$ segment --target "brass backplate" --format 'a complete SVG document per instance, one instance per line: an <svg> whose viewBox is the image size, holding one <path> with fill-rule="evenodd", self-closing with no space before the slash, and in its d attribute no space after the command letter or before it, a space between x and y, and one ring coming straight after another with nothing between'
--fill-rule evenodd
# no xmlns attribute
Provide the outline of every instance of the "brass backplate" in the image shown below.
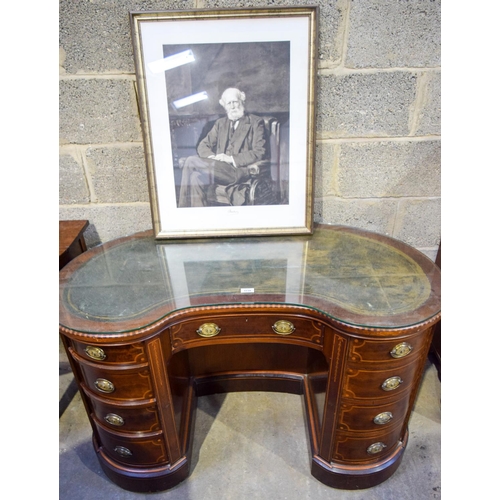
<svg viewBox="0 0 500 500"><path fill-rule="evenodd" d="M394 347L391 351L390 354L392 357L397 359L400 358L407 356L411 352L413 348L410 344L406 342L402 342Z"/></svg>
<svg viewBox="0 0 500 500"><path fill-rule="evenodd" d="M202 337L208 338L213 337L219 334L221 330L219 326L214 323L205 323L200 326L196 331L196 333Z"/></svg>
<svg viewBox="0 0 500 500"><path fill-rule="evenodd" d="M403 382L401 378L397 376L395 376L387 379L383 382L382 386L381 386L383 390L388 391L394 390L394 389L398 388L401 384Z"/></svg>
<svg viewBox="0 0 500 500"><path fill-rule="evenodd" d="M106 359L106 355L103 349L95 346L86 346L85 351L88 356L93 359L98 360L102 360Z"/></svg>
<svg viewBox="0 0 500 500"><path fill-rule="evenodd" d="M113 383L106 379L100 378L98 378L94 383L94 385L98 391L106 393L110 393L114 392L115 388Z"/></svg>
<svg viewBox="0 0 500 500"><path fill-rule="evenodd" d="M293 324L289 321L285 320L279 320L273 324L272 328L274 332L280 335L288 335L294 332L295 328Z"/></svg>
<svg viewBox="0 0 500 500"><path fill-rule="evenodd" d="M381 452L386 446L385 444L381 442L376 442L378 443L374 443L368 447L367 452L367 453L372 454L376 454Z"/></svg>
<svg viewBox="0 0 500 500"><path fill-rule="evenodd" d="M387 423L391 420L393 419L393 414L390 412L381 412L383 413L379 413L375 418L374 416L373 422L378 425L383 425Z"/></svg>

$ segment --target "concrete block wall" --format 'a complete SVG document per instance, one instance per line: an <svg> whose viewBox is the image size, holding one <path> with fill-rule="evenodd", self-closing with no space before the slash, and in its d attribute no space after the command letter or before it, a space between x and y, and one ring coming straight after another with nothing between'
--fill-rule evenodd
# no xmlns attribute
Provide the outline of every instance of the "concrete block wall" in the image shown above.
<svg viewBox="0 0 500 500"><path fill-rule="evenodd" d="M60 1L60 219L89 219L90 226L85 235L89 246L152 227L139 113L134 85L135 77L128 13L132 10L162 10L196 8L293 5L319 5L319 61L317 85L317 130L314 217L317 222L354 226L383 233L406 242L434 258L440 241L440 0L257 0L251 1L219 0L95 0L88 2Z"/></svg>

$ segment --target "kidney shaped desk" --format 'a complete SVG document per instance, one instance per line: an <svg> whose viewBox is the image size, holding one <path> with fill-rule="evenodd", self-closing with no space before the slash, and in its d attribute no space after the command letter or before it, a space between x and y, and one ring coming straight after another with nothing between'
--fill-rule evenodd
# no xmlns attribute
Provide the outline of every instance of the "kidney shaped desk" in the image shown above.
<svg viewBox="0 0 500 500"><path fill-rule="evenodd" d="M188 476L196 396L232 391L276 391L303 395L312 461L310 473L320 481L334 488L350 489L367 488L385 481L397 469L408 441L408 423L424 367L434 324L440 319L440 270L424 255L400 241L357 229L338 226L317 226L313 235L230 238L204 240L156 241L151 232L140 233L93 248L69 263L60 273L60 330L93 430L93 446L106 475L124 489L141 492L169 489Z"/></svg>

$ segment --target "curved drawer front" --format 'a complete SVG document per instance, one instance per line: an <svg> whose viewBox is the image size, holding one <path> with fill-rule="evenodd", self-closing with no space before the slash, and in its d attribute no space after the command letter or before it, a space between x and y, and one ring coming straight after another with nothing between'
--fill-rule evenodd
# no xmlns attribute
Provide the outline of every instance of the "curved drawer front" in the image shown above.
<svg viewBox="0 0 500 500"><path fill-rule="evenodd" d="M135 437L112 432L102 427L96 422L99 440L106 454L111 458L116 461L131 465L138 466L158 465L168 463L168 458L166 449L164 445L161 432L153 433L147 436Z"/></svg>
<svg viewBox="0 0 500 500"><path fill-rule="evenodd" d="M87 361L94 361L99 363L108 364L118 363L123 364L138 364L147 362L146 355L142 343L137 343L120 346L111 346L76 342L78 341L71 340L72 345L77 354Z"/></svg>
<svg viewBox="0 0 500 500"><path fill-rule="evenodd" d="M278 316L274 315L243 315L239 316L212 316L186 321L170 327L173 350L177 350L206 344L209 342L222 343L226 340L237 341L253 341L310 343L319 349L323 344L323 325L313 320L289 315Z"/></svg>
<svg viewBox="0 0 500 500"><path fill-rule="evenodd" d="M399 443L401 430L397 427L385 432L372 433L369 435L358 433L345 433L339 432L336 439L332 456L332 460L341 461L349 463L360 463L378 460L388 455L393 451L395 446Z"/></svg>
<svg viewBox="0 0 500 500"><path fill-rule="evenodd" d="M148 432L159 431L160 427L157 408L155 404L136 406L115 405L106 403L97 399L89 394L94 416L101 424L109 429L126 432Z"/></svg>
<svg viewBox="0 0 500 500"><path fill-rule="evenodd" d="M388 366L397 366L401 364L407 364L411 360L413 361L422 354L422 350L426 343L427 337L424 333L409 338L401 340L380 341L357 339L353 339L350 345L348 356L350 365L361 365L373 363L379 365L384 362L388 362Z"/></svg>
<svg viewBox="0 0 500 500"><path fill-rule="evenodd" d="M148 368L144 367L124 370L120 370L104 369L100 366L92 366L80 363L84 380L87 387L93 394L115 400L141 400L153 398L153 391Z"/></svg>
<svg viewBox="0 0 500 500"><path fill-rule="evenodd" d="M346 380L342 395L344 398L367 399L380 399L396 397L401 397L403 393L410 391L414 380L414 376L419 364L411 363L405 366L400 366L393 369L375 370L368 370L349 368L346 371ZM382 387L386 387L386 390Z"/></svg>
<svg viewBox="0 0 500 500"><path fill-rule="evenodd" d="M346 403L341 404L339 411L338 429L346 431L377 431L386 430L400 424L403 420L407 412L410 394L408 391L403 398L395 402L384 404L365 405L353 403L352 404Z"/></svg>

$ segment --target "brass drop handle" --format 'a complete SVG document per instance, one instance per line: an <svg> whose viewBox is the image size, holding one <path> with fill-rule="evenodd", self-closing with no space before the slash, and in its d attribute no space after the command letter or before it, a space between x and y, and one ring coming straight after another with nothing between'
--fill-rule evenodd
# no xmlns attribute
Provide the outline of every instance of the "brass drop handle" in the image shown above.
<svg viewBox="0 0 500 500"><path fill-rule="evenodd" d="M367 453L372 455L375 454L379 453L384 450L383 449L387 447L384 443L380 442L376 442L378 443L374 443L367 448Z"/></svg>
<svg viewBox="0 0 500 500"><path fill-rule="evenodd" d="M104 418L110 425L117 426L123 426L125 422L123 418L119 415L112 413L108 413Z"/></svg>
<svg viewBox="0 0 500 500"><path fill-rule="evenodd" d="M382 425L386 424L391 420L393 419L393 414L390 412L383 412L381 413L380 413L374 417L373 422L378 425Z"/></svg>
<svg viewBox="0 0 500 500"><path fill-rule="evenodd" d="M398 344L390 351L390 355L394 358L401 358L406 356L412 352L413 348L410 344L406 342L401 342L403 343Z"/></svg>
<svg viewBox="0 0 500 500"><path fill-rule="evenodd" d="M280 335L288 335L294 332L295 330L295 326L289 321L283 320L279 320L273 324L272 328L274 332Z"/></svg>
<svg viewBox="0 0 500 500"><path fill-rule="evenodd" d="M114 384L110 381L106 379L100 378L98 378L94 383L94 385L98 391L106 393L110 393L114 392L115 388Z"/></svg>
<svg viewBox="0 0 500 500"><path fill-rule="evenodd" d="M202 337L207 338L213 337L219 334L221 330L221 329L217 324L213 323L205 323L200 326L196 331L196 333Z"/></svg>
<svg viewBox="0 0 500 500"><path fill-rule="evenodd" d="M396 389L400 386L403 381L399 376L395 376L387 379L383 382L381 386L384 391L391 391Z"/></svg>
<svg viewBox="0 0 500 500"><path fill-rule="evenodd" d="M123 457L130 457L132 456L132 452L127 448L122 446L116 446L114 449L115 452L119 455Z"/></svg>
<svg viewBox="0 0 500 500"><path fill-rule="evenodd" d="M94 346L86 346L85 348L85 352L90 358L101 361L107 358L104 350L101 348Z"/></svg>

